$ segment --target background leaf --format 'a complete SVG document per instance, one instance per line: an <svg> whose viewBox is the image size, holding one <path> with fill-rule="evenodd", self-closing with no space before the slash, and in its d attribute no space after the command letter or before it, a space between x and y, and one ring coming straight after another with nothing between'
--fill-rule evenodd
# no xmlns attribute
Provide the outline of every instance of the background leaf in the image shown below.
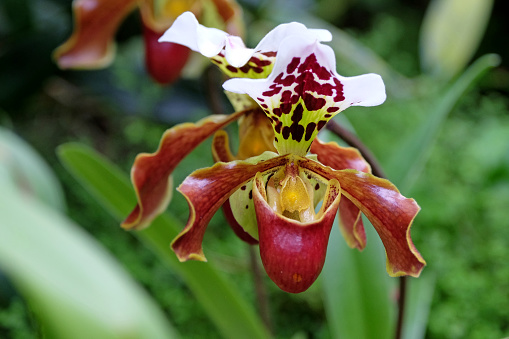
<svg viewBox="0 0 509 339"><path fill-rule="evenodd" d="M409 135L408 139L400 141L400 147L396 149L385 167L389 177L403 193L407 192L411 187L421 172L439 131L445 119L463 94L488 70L498 65L500 61L499 55L489 54L480 58L473 64L440 96L436 93L430 99L431 104L426 121L415 131Z"/></svg>
<svg viewBox="0 0 509 339"><path fill-rule="evenodd" d="M57 179L49 167L41 157L23 140L7 129L0 127L0 165L4 175L15 185L26 193L32 195L49 206L61 210L65 210L65 202L61 186Z"/></svg>
<svg viewBox="0 0 509 339"><path fill-rule="evenodd" d="M0 197L0 266L9 276L31 305L39 319L43 332L50 338L105 338L176 338L177 334L170 326L164 315L154 303L98 244L71 222L52 210L30 197L19 192L11 185L2 185L2 193Z"/></svg>
<svg viewBox="0 0 509 339"><path fill-rule="evenodd" d="M421 64L424 72L445 80L449 79L463 69L472 58L480 43L489 20L494 0L434 0L428 7L422 26L420 44Z"/></svg>
<svg viewBox="0 0 509 339"><path fill-rule="evenodd" d="M259 318L238 292L234 285L225 280L211 263L192 262L180 263L169 246L170 241L179 233L183 226L177 219L169 214L163 214L154 220L151 226L144 230L134 233L171 268L185 280L190 288L224 337L229 338L266 338L270 337ZM119 221L127 215L135 205L134 192L126 176L117 168L90 148L80 144L71 143L60 146L58 152L60 159L73 176Z"/></svg>
<svg viewBox="0 0 509 339"><path fill-rule="evenodd" d="M395 318L395 300L391 300L395 279L391 279L385 271L385 252L380 240L368 220L364 219L368 241L366 248L361 253L356 249L349 248L339 232L339 226L334 227L331 235L325 264L322 274L322 283L324 290L324 300L332 338L349 338L370 339L375 338L386 339L393 338Z"/></svg>

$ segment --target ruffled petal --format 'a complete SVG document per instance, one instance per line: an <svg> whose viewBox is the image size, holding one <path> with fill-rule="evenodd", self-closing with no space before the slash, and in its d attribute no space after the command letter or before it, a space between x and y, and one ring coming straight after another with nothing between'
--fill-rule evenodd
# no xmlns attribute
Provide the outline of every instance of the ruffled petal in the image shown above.
<svg viewBox="0 0 509 339"><path fill-rule="evenodd" d="M223 84L224 89L231 92L248 94L262 107L271 120L276 136L276 148L280 154L292 153L303 157L308 151L312 141L320 129L335 115L341 111L353 105L370 106L380 104L385 100L385 88L380 76L375 74L369 74L348 78L338 75L335 70L336 66L334 52L330 47L320 44L317 39L306 36L298 36L292 35L283 40L280 45L274 69L268 78L264 79L235 78L227 81Z"/></svg>
<svg viewBox="0 0 509 339"><path fill-rule="evenodd" d="M334 142L324 143L318 139L314 139L309 152L317 154L317 160L325 165L337 170L349 169L353 169L371 174L371 167L362 156L357 149L350 147L341 147ZM353 248L364 249L366 242L366 237L360 210L349 199L342 199L339 206L340 230L348 245Z"/></svg>
<svg viewBox="0 0 509 339"><path fill-rule="evenodd" d="M159 42L170 42L180 44L186 46L192 50L200 53L209 58L218 55L224 47L228 36L228 33L215 28L209 28L200 24L192 12L185 12L176 19L171 27L160 37Z"/></svg>
<svg viewBox="0 0 509 339"><path fill-rule="evenodd" d="M255 178L253 188L253 195L258 222L260 251L262 262L268 275L282 290L292 293L299 293L307 290L316 279L322 270L325 259L330 233L341 196L341 191L338 181L334 179L329 182L322 209L323 213L320 218L315 221L304 223L287 218L277 213L268 205L264 180L259 172Z"/></svg>
<svg viewBox="0 0 509 339"><path fill-rule="evenodd" d="M105 67L112 62L114 51L114 46L113 39L116 31L122 20L136 7L137 1L133 0L76 0L72 2L75 21L74 31L69 39L55 50L54 57L60 68L65 69L71 68L86 69L91 69Z"/></svg>
<svg viewBox="0 0 509 339"><path fill-rule="evenodd" d="M294 22L280 25L267 34L254 49L247 48L241 38L213 28L208 28L198 23L192 12L186 12L181 15L159 40L181 44L209 58L226 74L231 77L265 78L272 70L275 55L282 40L289 36L294 35L301 37L305 36L322 41L330 41L332 37L329 31L318 29L307 29L304 25Z"/></svg>
<svg viewBox="0 0 509 339"><path fill-rule="evenodd" d="M342 194L360 209L372 223L380 237L385 247L387 258L387 272L392 276L410 275L415 277L419 275L426 263L414 245L410 235L410 227L420 208L414 199L405 198L392 183L385 179L378 178L370 174L354 170L345 170L337 171L308 159L303 159L298 165L328 179L337 179L341 186Z"/></svg>
<svg viewBox="0 0 509 339"><path fill-rule="evenodd" d="M320 41L328 41L332 40L332 36L329 31L322 29L309 29L303 24L295 22L290 22L292 23L280 24L272 30L260 41L256 47L252 49L244 48L239 44L226 44L226 59L231 66L236 67L241 67L250 61L251 57L266 53L277 53L281 42L286 38L293 35L301 37L305 36Z"/></svg>
<svg viewBox="0 0 509 339"><path fill-rule="evenodd" d="M356 148L352 147L342 147L334 142L325 143L316 138L311 145L310 152L317 155L318 161L327 166L331 167L336 170L353 169L367 173L371 173L371 167Z"/></svg>
<svg viewBox="0 0 509 339"><path fill-rule="evenodd" d="M187 123L178 125L166 131L162 138L158 149L155 153L149 154L144 153L137 156L131 171L131 177L137 197L138 204L122 224L123 229L140 229L148 226L152 220L165 210L171 198L171 182L169 177L181 160L203 141L219 129L242 116L245 112L239 112L231 115L218 115L210 116L201 120L197 124Z"/></svg>
<svg viewBox="0 0 509 339"><path fill-rule="evenodd" d="M171 245L180 261L193 260L206 261L202 248L202 241L207 225L214 214L219 208L230 196L234 192L251 179L259 172L263 173L276 170L288 161L287 157L274 155L273 153L273 158L258 163L256 158L251 158L250 161L236 161L228 163L217 163L211 167L198 170L189 175L179 187L178 191L182 193L187 200L189 205L190 212L188 221L184 229L173 241Z"/></svg>

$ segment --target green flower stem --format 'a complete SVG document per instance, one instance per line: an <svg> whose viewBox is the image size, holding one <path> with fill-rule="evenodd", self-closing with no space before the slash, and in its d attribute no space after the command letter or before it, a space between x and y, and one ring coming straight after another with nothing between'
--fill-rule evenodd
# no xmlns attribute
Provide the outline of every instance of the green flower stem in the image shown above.
<svg viewBox="0 0 509 339"><path fill-rule="evenodd" d="M250 264L254 283L257 302L258 312L267 329L271 333L273 333L273 327L271 317L270 306L269 301L267 297L267 292L264 285L263 280L263 276L256 253L252 245L248 245L249 254L250 258Z"/></svg>

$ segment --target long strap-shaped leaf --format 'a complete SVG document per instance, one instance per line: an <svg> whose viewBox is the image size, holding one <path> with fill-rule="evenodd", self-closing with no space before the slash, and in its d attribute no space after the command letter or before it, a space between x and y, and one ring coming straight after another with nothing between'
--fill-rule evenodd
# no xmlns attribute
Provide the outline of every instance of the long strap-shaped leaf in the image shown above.
<svg viewBox="0 0 509 339"><path fill-rule="evenodd" d="M425 164L431 148L445 119L463 94L487 71L500 63L500 56L493 54L487 54L476 60L449 88L444 95L434 102L430 98L430 103L429 115L425 123L418 128L414 133L411 133L407 140L402 140L399 149L394 150L393 155L386 167L386 172L393 183L397 185L400 190L405 193L409 190Z"/></svg>
<svg viewBox="0 0 509 339"><path fill-rule="evenodd" d="M9 276L28 302L38 318L44 337L83 339L91 338L114 339L134 338L145 339L170 339L179 337L156 304L150 297L119 265L112 257L81 229L56 211L31 197L16 190L5 176L0 175L0 268Z"/></svg>
<svg viewBox="0 0 509 339"><path fill-rule="evenodd" d="M168 214L164 214L154 220L151 226L144 230L134 233L173 270L182 277L224 337L229 338L266 338L270 337L262 323L252 308L248 305L237 291L235 286L227 282L210 263L206 264L197 262L180 263L169 247L169 242L176 236L183 226L177 219ZM60 159L73 176L119 221L129 213L136 201L127 176L111 163L93 150L81 144L70 143L59 147L58 152Z"/></svg>

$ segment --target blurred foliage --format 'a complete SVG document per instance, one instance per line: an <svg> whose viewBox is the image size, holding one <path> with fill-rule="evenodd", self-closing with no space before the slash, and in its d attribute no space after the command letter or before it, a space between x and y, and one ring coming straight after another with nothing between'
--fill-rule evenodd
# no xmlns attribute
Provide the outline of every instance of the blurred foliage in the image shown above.
<svg viewBox="0 0 509 339"><path fill-rule="evenodd" d="M412 237L429 265L424 270L433 274L436 283L425 338L501 338L509 335L509 265L507 209L509 198L509 45L504 42L509 31L506 2L496 0L484 36L461 56L474 55L444 78L430 61L419 56L421 27L431 0L349 0L338 3L330 0L244 0L245 17L250 28L248 41L255 42L278 21L316 21L339 27L337 40L349 48L338 54L338 73L348 75L369 71L383 72L390 94L385 105L371 109L351 108L344 113L361 138L386 166L395 150L425 122L443 93L448 78L462 72L464 66L485 53L498 53L503 63L483 78L477 87L468 91L443 121L420 176L406 194L415 198L423 208L412 229ZM171 271L130 234L120 229L115 221L69 174L56 159L54 148L65 142L78 140L100 151L127 172L136 154L155 149L164 130L175 123L197 120L207 114L206 76L184 78L171 87L159 87L150 81L143 68L142 46L135 15L129 18L118 33L118 56L110 69L89 72L59 71L51 61L51 51L69 35L71 29L70 2L61 0L5 0L0 5L0 123L15 132L36 149L50 165L64 188L68 216L101 243L155 299L175 328L187 338L220 338L216 328L181 277ZM327 313L322 300L321 281L300 296L282 293L267 279L276 336L283 338L332 338L335 329L324 321ZM205 238L209 257L239 290L247 302L255 304L247 249L225 225L222 215L214 216ZM0 338L38 338L40 329L31 307L4 275L0 274ZM210 143L205 143L184 160L175 174L175 182L180 182L194 167L211 165ZM186 221L188 203L177 193L171 206L176 218ZM364 46L369 47L363 60L348 60L348 53ZM212 77L219 87L221 78ZM231 108L224 101L224 110ZM333 48L342 49L338 42Z"/></svg>

